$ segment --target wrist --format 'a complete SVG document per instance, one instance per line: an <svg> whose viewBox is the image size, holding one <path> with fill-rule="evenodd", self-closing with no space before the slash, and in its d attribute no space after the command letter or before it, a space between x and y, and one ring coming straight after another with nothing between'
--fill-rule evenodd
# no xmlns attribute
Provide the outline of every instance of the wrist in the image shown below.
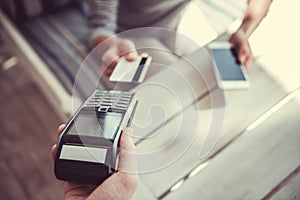
<svg viewBox="0 0 300 200"><path fill-rule="evenodd" d="M99 28L93 28L89 30L88 41L89 41L89 45L92 49L93 48L99 44L103 42L112 36L116 35L115 34L113 30L108 29L101 27L97 27Z"/></svg>
<svg viewBox="0 0 300 200"><path fill-rule="evenodd" d="M249 38L252 33L255 29L257 25L257 23L256 23L254 18L250 16L248 16L244 18L242 23L238 30L238 32L244 36L244 37Z"/></svg>

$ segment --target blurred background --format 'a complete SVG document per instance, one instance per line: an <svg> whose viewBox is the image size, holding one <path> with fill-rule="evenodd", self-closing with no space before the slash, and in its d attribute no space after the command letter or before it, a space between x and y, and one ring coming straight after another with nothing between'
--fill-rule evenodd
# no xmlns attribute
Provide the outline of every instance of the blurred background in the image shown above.
<svg viewBox="0 0 300 200"><path fill-rule="evenodd" d="M62 183L56 180L53 173L53 165L50 152L51 146L57 142L57 127L68 119L72 113L71 99L74 80L78 68L88 52L86 37L87 31L84 9L75 2L68 3L64 1L63 6L50 8L49 13L30 13L29 17L17 12L13 14L5 11L9 5L2 1L0 15L0 135L0 170L1 174L0 185L0 198L8 200L17 199L63 199ZM299 94L298 89L300 85L300 63L299 59L300 31L298 25L300 2L296 0L277 0L272 3L269 13L251 37L250 41L255 59L255 64L260 66L280 88L286 96L268 107L266 118L272 116L292 99L294 103L279 114L278 120L271 121L266 126L271 127L276 121L276 126L269 131L283 131L283 137L273 141L271 151L277 148L278 152L283 152L281 156L287 158L291 155L290 160L279 162L290 167L274 172L280 175L279 179L268 179L273 185L262 191L252 183L253 191L244 190L250 199L258 197L252 193L258 189L259 197L272 198L300 199L300 177L299 173L300 159L295 159L295 155L300 149L300 127L296 122L300 120ZM212 0L198 0L191 3L181 21L178 31L196 41L199 45L204 46L225 32L233 32L240 24L247 4L246 0L241 1L229 0L220 1ZM177 199L192 191L197 195L202 194L194 184L185 184L178 194L166 198ZM153 198L165 198L167 193L162 192L158 194L152 191L151 184L145 183L147 189ZM252 164L254 169L260 161L251 162L251 157L245 157L245 163ZM211 182L211 188L220 186L217 181ZM287 151L279 149L280 145L286 142L284 149L291 149ZM235 188L228 188L227 193L234 193ZM295 142L291 145L284 140L291 139ZM207 199L215 199L219 197L207 195ZM38 8L38 1L29 6ZM258 118L262 121L253 121L259 124L266 119ZM184 179L178 178L178 183ZM269 184L260 182L263 186ZM295 123L289 124L290 119ZM202 26L195 26L196 22ZM268 176L268 172L261 176ZM235 184L239 183L233 178ZM231 151L239 151L238 148ZM268 141L263 144L268 145ZM243 171L239 173L249 173Z"/></svg>

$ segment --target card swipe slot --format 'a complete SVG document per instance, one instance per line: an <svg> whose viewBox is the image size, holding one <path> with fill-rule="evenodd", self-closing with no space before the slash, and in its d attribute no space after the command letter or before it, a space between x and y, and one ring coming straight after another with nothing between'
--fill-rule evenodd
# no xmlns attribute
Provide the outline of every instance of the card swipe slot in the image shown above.
<svg viewBox="0 0 300 200"><path fill-rule="evenodd" d="M138 81L141 74L146 63L147 59L147 57L143 57L140 62L137 70L134 76L132 81Z"/></svg>

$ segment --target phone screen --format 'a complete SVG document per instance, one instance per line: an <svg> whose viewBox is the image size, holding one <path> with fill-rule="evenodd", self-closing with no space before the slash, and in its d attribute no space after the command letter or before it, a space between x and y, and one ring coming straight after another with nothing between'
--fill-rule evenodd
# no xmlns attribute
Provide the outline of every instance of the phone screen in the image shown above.
<svg viewBox="0 0 300 200"><path fill-rule="evenodd" d="M237 81L246 80L245 76L243 74L241 67L242 67L241 64L238 63L233 53L233 50L229 48L219 49L213 49L215 48L211 49L215 62L216 65L218 69L222 80L231 81Z"/></svg>

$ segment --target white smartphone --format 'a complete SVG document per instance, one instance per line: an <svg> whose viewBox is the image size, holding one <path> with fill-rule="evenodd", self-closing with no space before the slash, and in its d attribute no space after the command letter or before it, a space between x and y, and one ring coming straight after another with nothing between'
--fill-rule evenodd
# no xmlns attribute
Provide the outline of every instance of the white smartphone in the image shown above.
<svg viewBox="0 0 300 200"><path fill-rule="evenodd" d="M208 45L211 55L213 59L214 63L213 68L214 66L214 71L218 86L222 89L245 89L250 87L250 81L244 66L239 63L235 57L232 46L229 42L213 42Z"/></svg>

